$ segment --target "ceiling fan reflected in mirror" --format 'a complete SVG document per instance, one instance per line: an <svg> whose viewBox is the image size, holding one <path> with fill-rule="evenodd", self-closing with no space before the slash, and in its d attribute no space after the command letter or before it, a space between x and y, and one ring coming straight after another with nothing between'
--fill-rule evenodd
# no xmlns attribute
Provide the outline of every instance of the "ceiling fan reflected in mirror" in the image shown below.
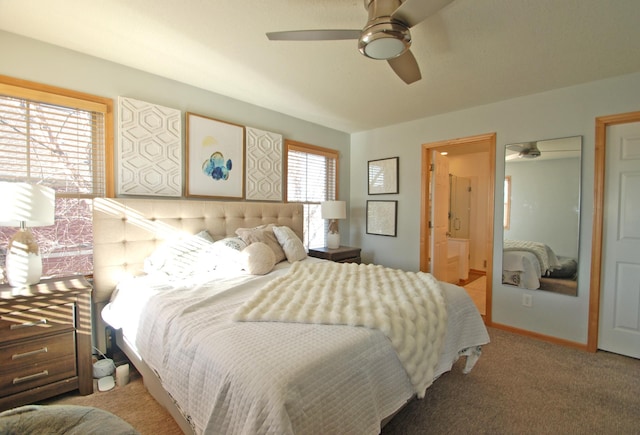
<svg viewBox="0 0 640 435"><path fill-rule="evenodd" d="M454 0L364 0L364 5L368 12L368 20L363 30L346 30L334 29L283 31L266 33L269 40L300 41L335 40L358 40L358 50L367 57L379 60L386 60L394 71L405 83L410 84L421 79L420 69L415 58L410 50L411 42L410 28L423 21L453 1Z"/></svg>
<svg viewBox="0 0 640 435"><path fill-rule="evenodd" d="M511 160L524 158L525 159L533 159L541 156L541 152L537 146L537 142L525 142L527 143L511 144L506 146L507 150L512 152L510 153L508 152L506 156L507 161Z"/></svg>
<svg viewBox="0 0 640 435"><path fill-rule="evenodd" d="M526 142L506 145L506 152L505 161L514 161L540 158L545 160L550 159L573 158L580 156L580 144L570 141L575 138L566 138L568 140L560 139Z"/></svg>

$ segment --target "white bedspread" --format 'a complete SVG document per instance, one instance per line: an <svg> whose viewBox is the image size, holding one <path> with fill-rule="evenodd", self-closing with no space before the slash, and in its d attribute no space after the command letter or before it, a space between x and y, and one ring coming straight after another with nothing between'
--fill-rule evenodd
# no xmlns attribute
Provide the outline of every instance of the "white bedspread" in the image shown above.
<svg viewBox="0 0 640 435"><path fill-rule="evenodd" d="M409 376L419 398L424 397L426 388L433 382L433 374L438 360L446 326L446 308L439 284L431 274L407 272L378 265L347 263L295 263L286 275L275 279L254 294L234 315L234 321L270 321L360 326L380 330L389 338Z"/></svg>
<svg viewBox="0 0 640 435"><path fill-rule="evenodd" d="M504 240L503 251L518 251L529 252L536 256L541 268L541 276L546 275L551 271L560 266L560 264L553 250L547 245L539 242L515 240Z"/></svg>
<svg viewBox="0 0 640 435"><path fill-rule="evenodd" d="M531 289L538 289L540 286L539 278L542 276L540 263L535 255L526 251L503 251L503 283L515 285L522 288Z"/></svg>
<svg viewBox="0 0 640 435"><path fill-rule="evenodd" d="M380 331L348 326L266 322L232 322L231 317L254 292L285 273L288 265L285 261L267 276L202 276L169 286L153 281L152 277L132 280L120 288L115 298L103 311L103 318L110 324L122 328L124 337L134 346L145 361L158 375L164 387L198 433L279 434L315 434L338 433L371 434L379 433L381 420L395 412L416 393L389 340ZM447 330L434 378L451 369L461 351L488 343L489 338L481 318L472 301L461 287L442 284L448 315Z"/></svg>

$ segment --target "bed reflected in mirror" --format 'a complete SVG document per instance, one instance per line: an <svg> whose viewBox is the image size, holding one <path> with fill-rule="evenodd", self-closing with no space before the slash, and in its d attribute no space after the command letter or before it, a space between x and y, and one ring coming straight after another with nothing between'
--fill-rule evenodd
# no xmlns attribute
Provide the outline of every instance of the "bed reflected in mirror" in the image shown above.
<svg viewBox="0 0 640 435"><path fill-rule="evenodd" d="M582 136L571 137L506 145L505 157L504 234L502 281L504 285L528 289L544 290L577 297L578 288L577 283L579 239L581 158Z"/></svg>

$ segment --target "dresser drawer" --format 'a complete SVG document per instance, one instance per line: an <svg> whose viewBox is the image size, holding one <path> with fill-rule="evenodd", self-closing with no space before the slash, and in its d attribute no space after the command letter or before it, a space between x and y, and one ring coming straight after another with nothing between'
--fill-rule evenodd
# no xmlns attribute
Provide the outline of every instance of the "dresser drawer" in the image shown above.
<svg viewBox="0 0 640 435"><path fill-rule="evenodd" d="M75 354L61 358L45 361L41 363L33 364L27 367L21 367L9 372L0 371L0 397L9 395L29 389L45 385L60 380L76 377L77 375Z"/></svg>
<svg viewBox="0 0 640 435"><path fill-rule="evenodd" d="M70 356L75 356L75 335L73 331L47 337L28 340L0 347L0 373L4 373L11 372L40 364L47 361Z"/></svg>
<svg viewBox="0 0 640 435"><path fill-rule="evenodd" d="M69 303L60 305L52 305L46 307L12 311L7 313L0 314L0 345L9 341L49 334L74 329L74 303Z"/></svg>

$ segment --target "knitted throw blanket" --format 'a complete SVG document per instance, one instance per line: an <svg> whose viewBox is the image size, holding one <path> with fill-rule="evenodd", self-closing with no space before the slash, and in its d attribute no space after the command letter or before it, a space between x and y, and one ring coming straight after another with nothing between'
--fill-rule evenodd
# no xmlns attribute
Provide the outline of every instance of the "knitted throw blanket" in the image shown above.
<svg viewBox="0 0 640 435"><path fill-rule="evenodd" d="M293 265L288 273L275 279L254 294L234 315L235 321L269 321L362 326L380 330L389 338L414 387L419 398L424 397L426 388L433 382L433 376L445 335L447 315L444 297L437 281L432 275L420 272L415 273L373 265L344 264L328 262L307 264L298 262Z"/></svg>

